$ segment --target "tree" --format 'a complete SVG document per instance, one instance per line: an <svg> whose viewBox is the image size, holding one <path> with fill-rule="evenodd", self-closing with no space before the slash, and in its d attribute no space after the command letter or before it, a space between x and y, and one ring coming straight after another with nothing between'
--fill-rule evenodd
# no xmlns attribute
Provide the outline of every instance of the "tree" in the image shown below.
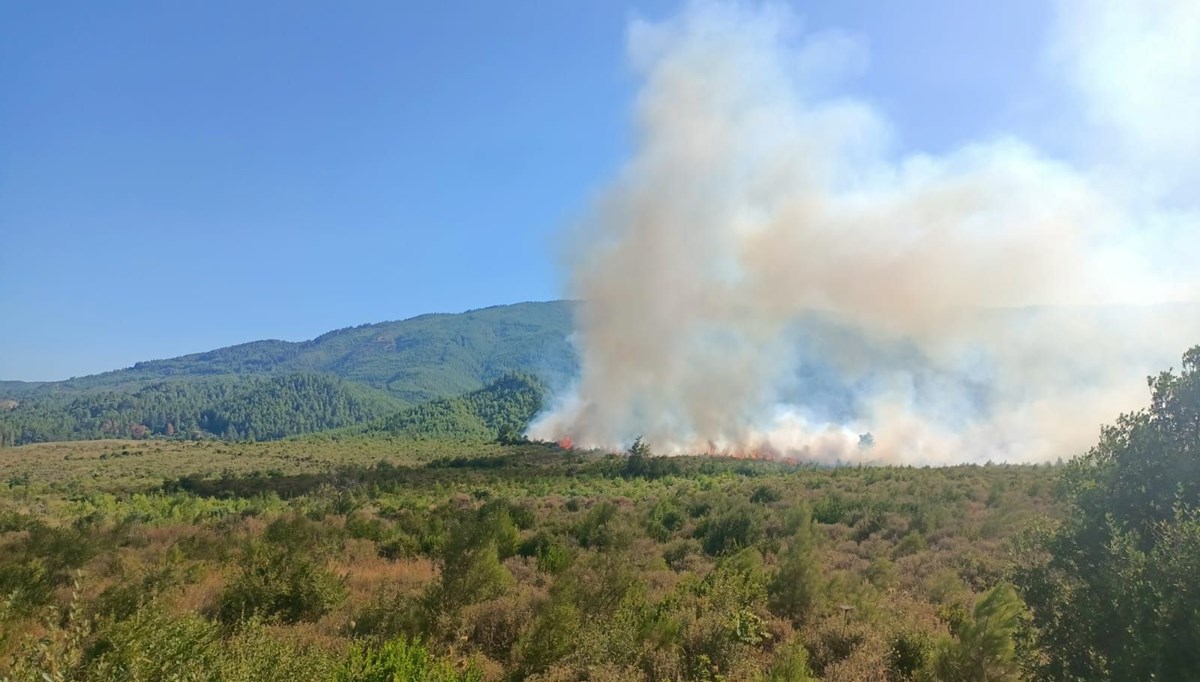
<svg viewBox="0 0 1200 682"><path fill-rule="evenodd" d="M638 436L628 449L627 454L632 457L651 457L653 453L649 444L643 440L642 436Z"/></svg>
<svg viewBox="0 0 1200 682"><path fill-rule="evenodd" d="M816 540L812 526L811 513L805 504L796 510L792 523L794 530L788 546L782 557L780 568L769 585L770 607L776 614L790 619L796 625L800 625L808 619L819 602L821 577L816 548Z"/></svg>
<svg viewBox="0 0 1200 682"><path fill-rule="evenodd" d="M441 572L438 582L432 586L426 596L426 606L430 621L435 627L447 625L456 618L464 606L500 596L510 587L513 578L500 560L515 553L519 536L508 512L497 505L488 505L458 521L441 553Z"/></svg>
<svg viewBox="0 0 1200 682"><path fill-rule="evenodd" d="M1200 627L1194 614L1200 613L1200 569L1196 557L1200 555L1200 346L1185 352L1181 373L1164 372L1147 380L1152 394L1149 408L1119 417L1115 425L1104 428L1099 445L1067 466L1062 487L1070 511L1060 527L1030 536L1024 547L1025 555L1015 576L1032 610L1044 648L1055 653L1042 665L1041 675L1051 679L1192 679L1200 668Z"/></svg>
<svg viewBox="0 0 1200 682"><path fill-rule="evenodd" d="M943 639L934 658L934 673L941 682L999 682L1020 679L1015 640L1026 610L1024 604L1011 585L1003 583L986 592L974 607L973 617L958 625L956 637Z"/></svg>

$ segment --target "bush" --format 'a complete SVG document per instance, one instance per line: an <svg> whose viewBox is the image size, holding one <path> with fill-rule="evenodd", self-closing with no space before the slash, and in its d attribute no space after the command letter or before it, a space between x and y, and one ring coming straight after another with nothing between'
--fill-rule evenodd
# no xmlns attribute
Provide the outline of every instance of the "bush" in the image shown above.
<svg viewBox="0 0 1200 682"><path fill-rule="evenodd" d="M583 519L574 525L571 532L582 547L589 548L608 548L621 547L627 545L628 538L621 533L618 524L613 523L617 515L617 507L609 502L602 502L592 507Z"/></svg>
<svg viewBox="0 0 1200 682"><path fill-rule="evenodd" d="M344 580L305 557L255 545L247 549L241 573L224 591L219 598L216 615L221 622L231 626L252 617L291 623L315 621L343 600L346 595Z"/></svg>
<svg viewBox="0 0 1200 682"><path fill-rule="evenodd" d="M217 627L204 619L193 615L171 618L158 608L150 607L138 611L128 620L112 624L101 632L88 651L85 665L86 677L92 679L123 679L145 681L212 678L218 663L220 637Z"/></svg>
<svg viewBox="0 0 1200 682"><path fill-rule="evenodd" d="M815 680L808 666L808 652L800 643L796 642L780 648L768 672L767 678L768 682L811 682Z"/></svg>
<svg viewBox="0 0 1200 682"><path fill-rule="evenodd" d="M697 528L697 535L701 540L704 551L711 556L717 556L738 551L762 540L765 534L762 512L743 503L706 520Z"/></svg>
<svg viewBox="0 0 1200 682"><path fill-rule="evenodd" d="M568 602L560 600L552 600L538 617L533 626L523 636L518 646L518 655L520 662L520 679L545 670L575 649L578 645L577 634L581 627L582 617L578 608Z"/></svg>
<svg viewBox="0 0 1200 682"><path fill-rule="evenodd" d="M277 545L285 551L309 554L324 554L338 548L344 536L342 530L298 514L289 514L276 519L269 524L264 532L264 538L267 542Z"/></svg>
<svg viewBox="0 0 1200 682"><path fill-rule="evenodd" d="M646 533L657 542L666 542L681 528L686 520L687 516L683 509L673 500L665 498L659 500L650 511L645 522Z"/></svg>
<svg viewBox="0 0 1200 682"><path fill-rule="evenodd" d="M521 543L518 552L521 556L536 559L538 570L546 573L555 574L560 572L569 566L571 561L571 552L566 543L559 537L544 532L540 532Z"/></svg>
<svg viewBox="0 0 1200 682"><path fill-rule="evenodd" d="M386 642L378 647L360 643L352 647L343 666L338 671L335 679L341 682L480 682L484 679L482 674L474 665L458 672L451 662L435 657L421 644L400 638Z"/></svg>
<svg viewBox="0 0 1200 682"><path fill-rule="evenodd" d="M517 552L519 535L506 510L488 505L472 515L462 519L454 526L440 556L441 572L438 580L425 595L429 624L445 628L464 606L500 596L506 592L512 583L512 576L500 562L501 556L511 556Z"/></svg>

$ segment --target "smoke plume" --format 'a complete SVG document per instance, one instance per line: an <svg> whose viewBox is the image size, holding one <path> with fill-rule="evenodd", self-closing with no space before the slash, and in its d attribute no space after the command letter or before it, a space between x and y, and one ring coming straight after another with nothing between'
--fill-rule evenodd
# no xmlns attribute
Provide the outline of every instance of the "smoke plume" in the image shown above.
<svg viewBox="0 0 1200 682"><path fill-rule="evenodd" d="M643 83L636 104L636 151L579 226L570 256L571 294L580 300L576 339L582 362L578 384L531 427L531 436L615 450L641 435L660 453L765 453L825 461L955 462L988 460L1033 461L1072 456L1095 440L1100 424L1145 402L1145 375L1167 367L1189 346L1200 342L1199 278L1194 263L1198 214L1192 196L1200 149L1200 19L1194 2L1068 1L1059 6L1057 31L1047 53L1074 97L1070 115L1084 132L1072 161L1051 157L1014 135L968 141L947 154L896 153L888 123L869 103L837 95L837 83L865 65L863 43L837 33L803 34L795 17L781 7L697 2L664 23L633 22L628 37L630 60Z"/></svg>

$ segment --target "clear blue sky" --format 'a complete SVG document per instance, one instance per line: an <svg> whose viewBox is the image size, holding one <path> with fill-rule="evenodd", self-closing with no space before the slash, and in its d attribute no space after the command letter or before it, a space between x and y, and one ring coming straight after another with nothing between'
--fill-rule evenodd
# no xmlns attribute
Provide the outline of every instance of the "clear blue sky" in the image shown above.
<svg viewBox="0 0 1200 682"><path fill-rule="evenodd" d="M608 0L481 2L19 2L0 2L0 379L55 380L261 338L306 339L338 327L562 295L555 237L621 163L627 149L631 101L638 84L626 66L623 35L630 17L662 18L675 10L675 1L628 5ZM904 2L854 0L795 5L811 29L839 28L863 37L871 48L869 70L850 87L877 104L896 125L904 148L938 151L967 138L1021 127L1046 100L1037 60L1048 12L1040 2L972 3L943 0Z"/></svg>

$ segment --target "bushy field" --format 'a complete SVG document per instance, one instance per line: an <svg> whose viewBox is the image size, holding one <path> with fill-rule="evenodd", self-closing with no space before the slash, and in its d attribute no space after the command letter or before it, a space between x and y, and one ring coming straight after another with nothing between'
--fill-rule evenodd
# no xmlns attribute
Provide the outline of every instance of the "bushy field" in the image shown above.
<svg viewBox="0 0 1200 682"><path fill-rule="evenodd" d="M104 441L0 450L0 678L16 680L969 680L1194 679L1200 665L1200 381L1197 350L1185 359L1184 374L1157 377L1151 409L1122 418L1087 456L1059 466L964 466L945 468L821 468L791 463L717 459L576 453L548 445L402 441L362 437L253 444Z"/></svg>
<svg viewBox="0 0 1200 682"><path fill-rule="evenodd" d="M1049 468L996 466L941 469L830 469L738 460L633 458L566 453L548 446L451 446L461 454L412 465L422 453L387 454L387 442L243 445L98 442L7 450L0 583L4 595L4 670L15 679L37 679L44 670L67 679L375 679L373 669L441 670L399 679L658 679L880 679L909 679L957 646L951 633L973 619L975 604L1005 579L1008 542L1034 517L1055 514ZM1013 617L1014 641L1019 643L1026 621ZM46 471L19 472L43 459Z"/></svg>

